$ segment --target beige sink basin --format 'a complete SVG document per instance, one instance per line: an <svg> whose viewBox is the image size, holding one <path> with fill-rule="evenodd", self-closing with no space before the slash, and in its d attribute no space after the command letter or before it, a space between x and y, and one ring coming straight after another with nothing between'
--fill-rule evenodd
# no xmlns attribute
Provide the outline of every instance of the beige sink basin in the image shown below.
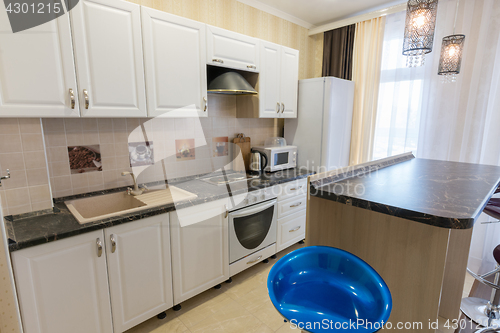
<svg viewBox="0 0 500 333"><path fill-rule="evenodd" d="M67 201L65 203L69 210L81 225L83 224L123 214L139 211L145 209L172 203L176 203L187 200L195 199L197 195L191 193L173 186L170 186L166 189L145 191L142 195L136 196L129 195L125 192L115 193L104 195Z"/></svg>

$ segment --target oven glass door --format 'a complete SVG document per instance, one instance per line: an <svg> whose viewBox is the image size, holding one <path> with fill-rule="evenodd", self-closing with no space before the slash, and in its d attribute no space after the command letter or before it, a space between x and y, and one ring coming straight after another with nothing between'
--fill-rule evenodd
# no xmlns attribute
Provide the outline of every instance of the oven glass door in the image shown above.
<svg viewBox="0 0 500 333"><path fill-rule="evenodd" d="M271 201L244 208L240 210L230 213L230 262L233 262L272 244L276 242L276 199Z"/></svg>

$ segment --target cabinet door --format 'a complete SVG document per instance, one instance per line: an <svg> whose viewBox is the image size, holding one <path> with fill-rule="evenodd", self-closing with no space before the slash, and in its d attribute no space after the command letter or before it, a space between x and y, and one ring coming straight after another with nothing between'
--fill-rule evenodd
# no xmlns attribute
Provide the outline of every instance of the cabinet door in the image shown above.
<svg viewBox="0 0 500 333"><path fill-rule="evenodd" d="M280 79L281 47L279 45L263 41L260 41L260 53L261 67L262 69L259 75L259 97L260 105L259 118L279 118L281 109L280 100Z"/></svg>
<svg viewBox="0 0 500 333"><path fill-rule="evenodd" d="M81 0L70 12L73 31L73 40L76 58L76 65L79 87L81 115L87 117L143 117L147 116L146 105L140 14L140 6L129 2L117 0ZM86 96L89 100L86 108Z"/></svg>
<svg viewBox="0 0 500 333"><path fill-rule="evenodd" d="M258 39L223 29L211 26L207 26L207 64L220 66L248 71L259 72L259 54Z"/></svg>
<svg viewBox="0 0 500 333"><path fill-rule="evenodd" d="M280 95L281 97L282 109L281 118L296 118L297 116L298 79L299 51L292 48L282 47L281 56L281 83L280 85L281 89Z"/></svg>
<svg viewBox="0 0 500 333"><path fill-rule="evenodd" d="M0 117L79 117L77 86L73 59L73 51L70 27L68 15L63 15L56 19L30 29L16 33L12 33L5 7L0 4ZM70 88L72 89L75 100L75 107L71 108Z"/></svg>
<svg viewBox="0 0 500 333"><path fill-rule="evenodd" d="M171 232L172 264L174 299L174 304L178 304L228 279L229 275L228 220L226 216L226 206L228 200L224 199L183 209L170 213L171 219Z"/></svg>
<svg viewBox="0 0 500 333"><path fill-rule="evenodd" d="M201 23L149 8L142 7L142 19L147 98L148 102L148 116L179 117L207 117L206 36L206 25Z"/></svg>
<svg viewBox="0 0 500 333"><path fill-rule="evenodd" d="M107 252L109 280L113 317L114 333L120 333L168 309L173 306L172 289L172 281L170 259L170 243L168 214L162 214L131 223L124 224L105 229L106 246Z"/></svg>
<svg viewBox="0 0 500 333"><path fill-rule="evenodd" d="M25 333L87 333L91 332L102 333L112 333L111 313L106 265L106 257L104 249L104 232L100 230L13 252L12 260L23 325ZM96 246L99 241L103 244L101 254Z"/></svg>

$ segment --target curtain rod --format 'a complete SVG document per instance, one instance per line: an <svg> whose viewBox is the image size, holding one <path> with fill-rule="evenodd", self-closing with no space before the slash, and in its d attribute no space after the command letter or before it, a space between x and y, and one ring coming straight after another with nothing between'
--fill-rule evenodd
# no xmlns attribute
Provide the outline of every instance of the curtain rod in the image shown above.
<svg viewBox="0 0 500 333"><path fill-rule="evenodd" d="M355 16L340 20L329 23L323 25L309 30L308 36L310 36L349 25L357 23L379 17L402 11L405 11L407 7L407 3L397 5L393 6L387 8L364 14Z"/></svg>

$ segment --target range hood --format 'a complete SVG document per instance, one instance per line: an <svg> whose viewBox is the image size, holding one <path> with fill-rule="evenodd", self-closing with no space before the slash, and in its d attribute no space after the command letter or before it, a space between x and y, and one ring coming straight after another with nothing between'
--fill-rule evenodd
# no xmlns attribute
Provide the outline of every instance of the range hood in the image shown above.
<svg viewBox="0 0 500 333"><path fill-rule="evenodd" d="M242 75L237 72L229 71L224 73L217 76L209 83L207 92L212 93L232 95L248 95L257 94L257 92L252 86Z"/></svg>

